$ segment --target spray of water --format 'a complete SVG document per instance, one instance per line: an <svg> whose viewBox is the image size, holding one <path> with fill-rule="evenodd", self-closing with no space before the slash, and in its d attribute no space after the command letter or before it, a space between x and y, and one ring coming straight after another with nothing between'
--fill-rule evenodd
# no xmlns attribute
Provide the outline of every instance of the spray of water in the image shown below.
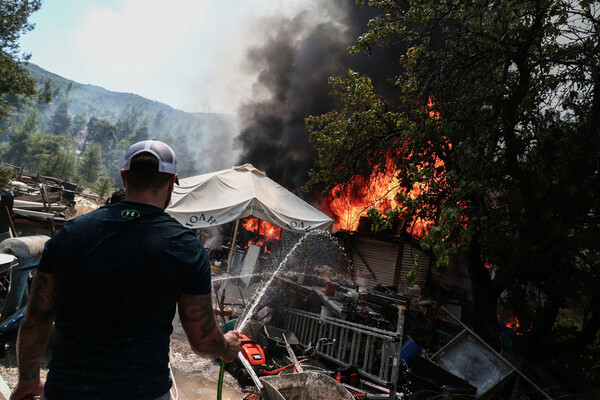
<svg viewBox="0 0 600 400"><path fill-rule="evenodd" d="M250 278L255 276L259 274L246 274L244 275L239 275L221 276L213 278L212 279L212 283L216 282L234 279L237 279Z"/></svg>
<svg viewBox="0 0 600 400"><path fill-rule="evenodd" d="M243 313L244 317L240 319L235 329L241 332L250 320L261 300L267 291L275 277L282 271L290 256L295 253L296 250L309 235L320 235L325 234L329 235L327 232L319 230L314 230L308 232L300 238L280 263L269 279L259 292L258 291L251 301L248 308Z"/></svg>

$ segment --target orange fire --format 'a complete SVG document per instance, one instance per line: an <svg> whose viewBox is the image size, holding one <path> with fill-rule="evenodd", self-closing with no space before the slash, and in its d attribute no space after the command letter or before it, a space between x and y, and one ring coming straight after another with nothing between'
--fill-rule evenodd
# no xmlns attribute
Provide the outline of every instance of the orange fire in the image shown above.
<svg viewBox="0 0 600 400"><path fill-rule="evenodd" d="M429 117L433 119L438 120L440 119L440 113L437 111L428 111L428 113ZM431 108L432 107L436 104L435 103L432 96L430 96L428 100L428 102L427 106Z"/></svg>
<svg viewBox="0 0 600 400"><path fill-rule="evenodd" d="M516 316L510 316L507 321L505 325L509 328L513 330L515 334L520 336L531 331L533 326L533 322L529 322L528 324L524 325L520 322ZM530 309L532 314L531 319L536 313L536 309Z"/></svg>
<svg viewBox="0 0 600 400"><path fill-rule="evenodd" d="M262 247L264 252L269 252L267 248L267 244L279 240L281 236L281 228L278 227L267 222L254 217L249 217L242 220L241 223L242 227L248 231L256 235L257 236L249 240L248 244L254 244Z"/></svg>
<svg viewBox="0 0 600 400"><path fill-rule="evenodd" d="M339 185L335 187L329 200L329 207L336 217L334 227L339 230L347 230L356 231L361 217L365 217L370 209L377 209L382 214L400 205L394 197L401 191L406 194L405 190L401 185L401 181L392 157L387 156L385 172L374 172L366 179L357 177L349 189ZM428 232L433 222L416 218L408 228L409 233L416 238L421 238ZM424 192L423 185L415 183L407 195L414 199Z"/></svg>
<svg viewBox="0 0 600 400"><path fill-rule="evenodd" d="M249 217L242 220L242 227L247 230L251 232L258 233L259 222L259 218Z"/></svg>
<svg viewBox="0 0 600 400"><path fill-rule="evenodd" d="M334 229L356 231L361 217L365 217L370 209L375 209L382 213L402 205L397 202L395 197L400 191L414 200L427 190L422 184L415 183L407 194L401 183L401 178L393 156L386 156L384 172L375 171L366 179L357 176L352 184L345 188L341 185L336 186L327 200L329 207L335 216ZM425 236L433 224L432 221L416 218L407 229L412 236L419 239ZM441 119L438 111L427 111L429 117L436 120ZM443 167L443 162L437 158L435 168ZM432 107L435 103L430 96L427 106ZM408 215L401 215L402 219Z"/></svg>
<svg viewBox="0 0 600 400"><path fill-rule="evenodd" d="M506 326L516 332L517 331L519 327L519 323L518 319L514 316L513 316L509 318L506 324Z"/></svg>

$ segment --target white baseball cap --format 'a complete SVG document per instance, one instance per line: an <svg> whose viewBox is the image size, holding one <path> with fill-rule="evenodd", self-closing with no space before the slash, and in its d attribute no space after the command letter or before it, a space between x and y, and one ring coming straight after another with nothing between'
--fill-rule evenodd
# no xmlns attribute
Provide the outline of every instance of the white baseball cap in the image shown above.
<svg viewBox="0 0 600 400"><path fill-rule="evenodd" d="M123 170L129 170L132 158L141 153L146 152L153 154L158 159L158 171L175 175L177 172L177 158L172 148L165 143L157 140L144 140L131 145L126 152L124 158Z"/></svg>

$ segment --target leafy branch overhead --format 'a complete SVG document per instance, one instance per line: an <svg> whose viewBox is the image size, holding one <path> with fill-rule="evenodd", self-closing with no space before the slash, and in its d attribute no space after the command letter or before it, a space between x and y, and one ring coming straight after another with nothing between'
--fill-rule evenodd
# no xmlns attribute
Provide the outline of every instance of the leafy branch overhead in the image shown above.
<svg viewBox="0 0 600 400"><path fill-rule="evenodd" d="M374 211L370 213L379 228L388 227L392 218L402 215L408 228L417 217L432 223L421 244L435 254L439 266L447 265L460 256L467 262L477 309L476 329L487 338L494 337L497 304L501 294L509 305L524 304L524 291L515 288L534 287L546 300L532 316L530 310L521 311L520 319L533 321L530 336L540 339L548 337L562 303L577 304L585 316L579 344L589 343L600 327L600 308L590 306L600 303L600 295L577 297L600 283L600 253L597 245L600 241L600 93L600 9L596 2L535 0L527 1L359 1L358 3L381 10L348 52L374 54L382 47L396 49L400 54L391 92L377 93L372 78L354 70L330 79L331 95L339 101L335 110L305 119L315 153L315 168L311 171L308 186L324 188L327 194L338 185L351 185L356 176L368 177L372 170L390 169L389 159L399 183L398 206L385 213ZM416 197L407 195L416 184L422 189Z"/></svg>
<svg viewBox="0 0 600 400"><path fill-rule="evenodd" d="M41 0L13 0L0 2L0 115L0 120L7 115L8 110L7 108L12 100L5 95L31 95L35 93L34 81L28 74L22 65L29 57L29 55L19 55L19 41L20 35L29 31L35 27L27 21L29 16L40 8L41 4Z"/></svg>

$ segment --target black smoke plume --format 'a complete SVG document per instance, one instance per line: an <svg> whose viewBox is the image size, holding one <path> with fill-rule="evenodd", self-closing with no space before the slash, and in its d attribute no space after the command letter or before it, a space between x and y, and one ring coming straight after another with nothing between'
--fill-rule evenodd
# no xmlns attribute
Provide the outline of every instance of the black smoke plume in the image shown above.
<svg viewBox="0 0 600 400"><path fill-rule="evenodd" d="M240 133L236 140L236 145L240 150L238 164L249 163L262 170L271 178L299 196L309 200L308 195L299 189L307 182L307 172L314 164L304 120L308 115L318 115L329 111L335 106L334 101L329 95L328 78L333 75L344 75L348 68L370 74L378 88L389 87L387 80L393 76L398 67L398 55L387 49L376 49L370 57L364 54L348 56L348 46L354 44L358 36L367 30L367 21L378 12L371 8L362 8L347 0L331 0L318 3L329 16L326 22L315 24L309 12L302 13L293 18L265 21L270 33L267 40L251 49L247 55L248 67L258 72L254 88L258 98L242 104L238 111L238 122Z"/></svg>

